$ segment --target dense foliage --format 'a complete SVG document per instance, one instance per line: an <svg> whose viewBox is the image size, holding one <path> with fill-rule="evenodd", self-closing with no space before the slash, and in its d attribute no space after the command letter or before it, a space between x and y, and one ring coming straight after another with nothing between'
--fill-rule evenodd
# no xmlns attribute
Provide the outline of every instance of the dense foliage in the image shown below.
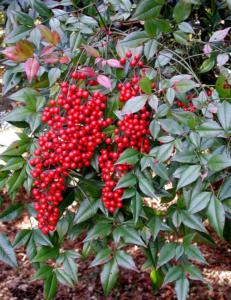
<svg viewBox="0 0 231 300"><path fill-rule="evenodd" d="M129 245L136 245L143 251L147 259L142 268L150 272L154 292L164 284L174 282L178 300L186 299L189 288L189 280L203 280L201 273L192 262L207 263L196 244L201 243L215 244L207 230L209 223L219 238L230 242L231 184L230 170L231 164L230 148L231 128L231 71L229 67L231 48L231 2L187 0L173 1L153 0L63 1L16 0L12 1L4 0L1 4L4 11L0 18L5 29L4 48L1 54L5 71L3 78L3 93L5 98L16 103L15 107L4 119L20 129L17 140L1 155L0 187L5 188L13 203L0 214L0 222L12 221L25 212L30 216L31 228L18 231L12 246L4 234L0 234L0 259L12 266L18 267L13 248L24 246L29 259L37 271L34 279L44 279L44 297L51 300L56 292L58 283L73 286L77 281L78 260L95 257L88 266L102 268L100 278L105 294L108 295L117 282L120 267L139 272L132 257L127 251ZM79 252L63 247L65 240L83 239L82 248ZM23 189L30 195L33 203L17 203L17 193Z"/></svg>

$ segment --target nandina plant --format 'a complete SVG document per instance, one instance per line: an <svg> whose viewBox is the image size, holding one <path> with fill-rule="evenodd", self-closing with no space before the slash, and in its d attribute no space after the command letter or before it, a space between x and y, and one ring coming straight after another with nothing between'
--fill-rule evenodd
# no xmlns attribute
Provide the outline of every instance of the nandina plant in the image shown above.
<svg viewBox="0 0 231 300"><path fill-rule="evenodd" d="M90 258L89 267L101 268L100 279L106 296L118 282L119 269L124 268L138 272L149 272L154 292L164 285L174 282L178 299L186 299L189 288L189 280L204 280L195 262L203 265L206 261L198 246L199 242L215 244L208 231L208 227L212 228L219 238L230 240L227 230L230 225L230 180L231 80L228 64L230 57L230 5L228 0L222 4L209 1L164 1L160 0L91 2L83 1L78 5L68 1L33 1L2 1L6 12L2 19L5 23L5 48L2 52L5 67L3 92L6 98L18 104L4 119L21 130L16 141L1 154L0 186L5 189L14 202L1 212L0 221L9 222L19 217L23 212L28 214L31 221L31 228L20 230L11 244L5 235L0 234L0 259L12 266L18 267L13 248L25 247L28 258L33 264L36 270L35 280L44 279L44 295L46 299L53 299L59 283L74 286L77 282L77 265L80 260ZM147 259L140 271L127 249L136 245ZM82 240L82 248L78 252L64 247L67 240ZM24 190L31 196L31 203L17 202L17 193Z"/></svg>

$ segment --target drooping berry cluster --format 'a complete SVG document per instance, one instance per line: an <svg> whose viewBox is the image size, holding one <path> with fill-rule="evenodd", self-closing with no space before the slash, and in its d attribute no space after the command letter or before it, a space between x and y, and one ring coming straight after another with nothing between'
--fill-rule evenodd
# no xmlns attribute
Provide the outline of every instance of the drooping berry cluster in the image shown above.
<svg viewBox="0 0 231 300"><path fill-rule="evenodd" d="M66 177L71 169L79 169L89 166L97 146L101 144L105 138L105 134L101 131L111 123L111 119L103 120L103 112L106 106L106 96L99 92L95 92L90 94L88 90L80 88L75 84L69 84L64 81L61 85L61 93L56 100L51 100L48 107L45 108L42 117L42 121L47 124L49 129L43 135L39 137L39 146L34 152L36 157L30 161L31 165L35 167L31 172L32 177L35 178L33 192L35 200L35 208L38 212L37 216L39 224L39 228L46 234L50 231L54 230L57 222L59 213L58 206L63 199L62 192L65 188L64 182ZM71 78L84 80L84 74L73 73Z"/></svg>
<svg viewBox="0 0 231 300"><path fill-rule="evenodd" d="M150 114L145 107L139 113L126 115L123 120L118 121L117 127L114 131L115 134L114 141L110 140L106 140L107 143L110 144L107 148L102 150L99 159L99 165L101 169L102 173L102 179L105 183L105 186L102 191L102 200L105 206L110 212L114 212L115 208L122 208L122 198L124 190L119 188L119 189L114 190L119 179L128 171L133 167L126 164L114 164L120 155L123 151L129 148L133 148L138 151L148 153L150 149L150 143L148 138L149 130L150 118Z"/></svg>

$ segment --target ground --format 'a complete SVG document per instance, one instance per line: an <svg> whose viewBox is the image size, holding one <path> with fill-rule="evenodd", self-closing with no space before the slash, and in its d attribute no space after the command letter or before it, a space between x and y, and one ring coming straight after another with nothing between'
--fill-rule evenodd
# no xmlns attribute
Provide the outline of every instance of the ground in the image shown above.
<svg viewBox="0 0 231 300"><path fill-rule="evenodd" d="M100 283L99 276L100 268L88 269L89 261L84 261L79 264L79 281L75 288L71 288L64 286L60 286L55 300L125 300L133 298L135 300L165 300L176 299L174 295L174 287L170 285L161 288L158 293L153 294L150 283L148 272L141 271L141 267L145 259L142 253L133 246L130 250L133 254L137 265L140 271L139 273L126 270L121 270L121 274L118 287L114 289L112 295L108 297L104 296ZM227 300L231 299L231 248L226 242L218 240L212 232L211 234L215 237L217 244L217 248L205 245L200 246L201 249L209 265L198 265L202 271L205 278L205 284L195 280L191 284L189 299L194 300L214 299L219 300ZM18 271L13 270L12 268L0 262L0 300L29 300L27 299L39 300L43 299L43 289L41 281L31 281L34 271L26 257L24 248L21 248L16 251L19 265ZM28 217L25 215L15 222L0 223L0 232L6 232L12 241L18 229L27 227L29 222ZM74 244L75 249L81 248L81 240L77 240Z"/></svg>

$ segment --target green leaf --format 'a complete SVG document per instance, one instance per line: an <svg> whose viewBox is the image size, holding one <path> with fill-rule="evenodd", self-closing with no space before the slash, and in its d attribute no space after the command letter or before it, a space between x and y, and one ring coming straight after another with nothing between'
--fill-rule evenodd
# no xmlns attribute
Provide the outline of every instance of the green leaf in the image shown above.
<svg viewBox="0 0 231 300"><path fill-rule="evenodd" d="M140 173L140 176L138 176L139 187L142 192L147 196L152 198L156 198L154 187L153 188L152 182L151 182L146 178L142 175Z"/></svg>
<svg viewBox="0 0 231 300"><path fill-rule="evenodd" d="M207 207L208 204L210 200L212 194L209 192L203 192L201 193L196 195L191 198L189 207L188 211L192 214L193 214L202 210Z"/></svg>
<svg viewBox="0 0 231 300"><path fill-rule="evenodd" d="M158 136L160 131L160 127L159 123L155 120L152 120L149 126L149 129L153 138L156 139Z"/></svg>
<svg viewBox="0 0 231 300"><path fill-rule="evenodd" d="M200 136L205 137L212 137L223 136L224 130L222 128L216 121L211 120L203 123L202 125L198 127L197 131L199 132Z"/></svg>
<svg viewBox="0 0 231 300"><path fill-rule="evenodd" d="M225 181L221 187L219 195L219 199L222 200L229 198L231 198L231 177L228 177Z"/></svg>
<svg viewBox="0 0 231 300"><path fill-rule="evenodd" d="M155 174L159 176L165 180L169 180L168 170L167 170L166 166L162 163L155 163L152 165L152 169L155 173Z"/></svg>
<svg viewBox="0 0 231 300"><path fill-rule="evenodd" d="M104 265L103 269L100 275L101 283L103 287L104 292L106 296L109 295L110 292L115 285L116 284L119 272L118 266L116 260L114 259Z"/></svg>
<svg viewBox="0 0 231 300"><path fill-rule="evenodd" d="M180 300L186 300L188 294L189 288L189 282L187 278L183 275L176 281L175 291L176 289L177 299Z"/></svg>
<svg viewBox="0 0 231 300"><path fill-rule="evenodd" d="M193 245L188 245L190 246L185 247L185 253L188 257L190 259L195 260L202 263L206 263L206 261L203 256L201 252L197 246Z"/></svg>
<svg viewBox="0 0 231 300"><path fill-rule="evenodd" d="M14 220L20 216L23 210L24 206L23 204L20 204L16 203L18 204L11 204L5 211L0 214L0 221L2 222Z"/></svg>
<svg viewBox="0 0 231 300"><path fill-rule="evenodd" d="M33 280L39 280L43 279L43 280L48 278L48 277L52 276L53 269L51 269L53 268L47 265L41 265L39 269L38 269L36 273L33 277Z"/></svg>
<svg viewBox="0 0 231 300"><path fill-rule="evenodd" d="M186 22L181 22L183 23L178 24L179 29L184 32L187 33L193 34L195 33L192 26L190 26L192 25Z"/></svg>
<svg viewBox="0 0 231 300"><path fill-rule="evenodd" d="M162 0L141 0L143 1L139 1L139 3L137 7L133 16L134 20L135 19L143 20L152 19L159 16L161 9L164 3L164 1Z"/></svg>
<svg viewBox="0 0 231 300"><path fill-rule="evenodd" d="M45 280L44 289L44 296L46 300L52 300L55 295L57 291L57 287L58 287L56 274L53 272L51 276L50 276Z"/></svg>
<svg viewBox="0 0 231 300"><path fill-rule="evenodd" d="M185 170L181 175L180 179L177 185L177 189L179 190L181 188L193 182L200 176L201 166L199 165L191 165L193 166L188 166Z"/></svg>
<svg viewBox="0 0 231 300"><path fill-rule="evenodd" d="M18 11L13 11L13 13L16 17L18 22L23 25L32 27L33 25L34 27L34 21L32 17L25 13Z"/></svg>
<svg viewBox="0 0 231 300"><path fill-rule="evenodd" d="M112 224L108 223L98 223L88 232L87 236L84 240L84 242L90 241L97 238L101 237L105 237L111 233L112 228Z"/></svg>
<svg viewBox="0 0 231 300"><path fill-rule="evenodd" d="M184 131L183 132L183 128L174 120L170 119L163 119L159 120L159 122L162 128L169 133L177 135L182 135Z"/></svg>
<svg viewBox="0 0 231 300"><path fill-rule="evenodd" d="M186 211L182 211L181 214L183 224L188 227L193 229L207 233L207 231L204 226L199 216L191 214L190 213Z"/></svg>
<svg viewBox="0 0 231 300"><path fill-rule="evenodd" d="M53 245L50 240L48 236L44 235L40 230L36 229L32 229L32 232L33 238L36 244L40 245L41 246L48 246L53 247Z"/></svg>
<svg viewBox="0 0 231 300"><path fill-rule="evenodd" d="M175 252L176 244L174 243L169 243L167 244L166 244L161 248L158 261L158 266L161 266L165 264L175 257Z"/></svg>
<svg viewBox="0 0 231 300"><path fill-rule="evenodd" d="M158 147L157 148L157 153L156 155L157 159L161 161L162 162L166 161L171 155L173 151L174 147L174 142L169 143L165 144L164 144Z"/></svg>
<svg viewBox="0 0 231 300"><path fill-rule="evenodd" d="M89 219L96 214L96 212L98 208L98 203L96 202L92 203L87 199L86 199L82 202L81 202L80 206L76 214L73 222L75 223L73 224L78 224L85 221Z"/></svg>
<svg viewBox="0 0 231 300"><path fill-rule="evenodd" d="M211 57L205 60L204 61L200 67L199 71L200 73L204 73L208 72L214 67L215 63L215 61L213 57L211 55Z"/></svg>
<svg viewBox="0 0 231 300"><path fill-rule="evenodd" d="M137 245L142 247L146 247L146 246L140 236L138 232L133 228L129 226L125 225L118 227L117 233L121 236L122 236L125 242L125 243Z"/></svg>
<svg viewBox="0 0 231 300"><path fill-rule="evenodd" d="M160 269L153 268L150 274L150 276L152 288L154 292L158 291L160 287L161 287L163 283L164 277L162 270Z"/></svg>
<svg viewBox="0 0 231 300"><path fill-rule="evenodd" d="M231 128L231 104L226 101L223 101L218 107L217 116L222 126L225 130L230 130Z"/></svg>
<svg viewBox="0 0 231 300"><path fill-rule="evenodd" d="M189 273L191 279L195 280L199 280L204 281L203 277L199 269L196 267L192 265L184 265L184 271L188 273Z"/></svg>
<svg viewBox="0 0 231 300"><path fill-rule="evenodd" d="M38 251L37 255L33 258L33 262L44 262L48 260L49 259L56 259L59 253L59 249L56 247L50 247L44 246Z"/></svg>
<svg viewBox="0 0 231 300"><path fill-rule="evenodd" d="M70 276L74 282L77 282L78 278L77 273L77 265L74 259L75 258L72 258L68 256L67 256L64 261L63 263L64 269L65 272L70 275Z"/></svg>
<svg viewBox="0 0 231 300"><path fill-rule="evenodd" d="M174 8L173 13L173 17L176 22L179 23L188 18L191 12L191 3L187 3L186 1L182 0L180 0L176 5Z"/></svg>
<svg viewBox="0 0 231 300"><path fill-rule="evenodd" d="M26 172L25 167L21 170L15 171L11 177L9 179L7 183L8 189L8 193L10 194L17 191L22 185L26 178Z"/></svg>
<svg viewBox="0 0 231 300"><path fill-rule="evenodd" d="M152 90L152 81L147 77L145 76L141 78L138 84L143 92L147 94L151 94Z"/></svg>
<svg viewBox="0 0 231 300"><path fill-rule="evenodd" d="M17 26L15 29L10 32L4 40L5 43L8 44L13 44L25 38L28 34L31 29L26 26ZM5 92L6 94L6 91Z"/></svg>
<svg viewBox="0 0 231 300"><path fill-rule="evenodd" d="M165 276L164 283L164 285L171 282L176 281L182 274L182 269L178 266L174 266L172 267L168 270L168 271Z"/></svg>
<svg viewBox="0 0 231 300"><path fill-rule="evenodd" d="M211 198L208 208L207 212L208 218L210 223L217 233L219 237L223 238L223 232L225 221L225 212L222 204L219 200L218 198L213 195Z"/></svg>
<svg viewBox="0 0 231 300"><path fill-rule="evenodd" d="M122 110L122 114L126 114L135 113L141 110L145 105L148 99L148 95L141 95L143 96L139 96L133 97L126 102Z"/></svg>
<svg viewBox="0 0 231 300"><path fill-rule="evenodd" d="M142 208L143 201L142 198L138 192L136 192L135 196L132 198L131 203L131 208L133 216L135 226L137 224Z"/></svg>
<svg viewBox="0 0 231 300"><path fill-rule="evenodd" d="M189 40L189 35L181 31L176 31L172 33L174 34L173 35L176 42L183 45L189 45L188 38Z"/></svg>
<svg viewBox="0 0 231 300"><path fill-rule="evenodd" d="M144 54L147 59L148 60L152 59L155 54L157 51L158 45L157 41L153 39L154 40L150 40L145 43L144 48Z"/></svg>
<svg viewBox="0 0 231 300"><path fill-rule="evenodd" d="M59 282L64 285L66 285L72 287L74 286L74 283L70 275L71 274L69 274L62 269L60 268L61 269L56 269L55 272L58 282Z"/></svg>
<svg viewBox="0 0 231 300"><path fill-rule="evenodd" d="M134 148L128 148L130 149L126 149L120 156L116 163L117 164L126 164L133 165L137 163L139 159L139 152L133 149Z"/></svg>
<svg viewBox="0 0 231 300"><path fill-rule="evenodd" d="M47 4L45 4L39 0L30 0L33 8L38 12L38 14L44 17L49 18L52 16L52 13L46 5Z"/></svg>
<svg viewBox="0 0 231 300"><path fill-rule="evenodd" d="M193 80L188 79L185 79L181 80L175 83L175 88L177 92L181 93L185 93L199 86L199 84L194 82Z"/></svg>
<svg viewBox="0 0 231 300"><path fill-rule="evenodd" d="M0 234L0 260L5 263L15 268L17 268L18 267L16 257L13 248L10 243L7 239L5 235L1 233Z"/></svg>
<svg viewBox="0 0 231 300"><path fill-rule="evenodd" d="M26 245L30 238L32 233L31 230L27 229L22 229L21 231L17 232L17 233L14 240L13 244L12 244L14 248L18 248L22 246Z"/></svg>
<svg viewBox="0 0 231 300"><path fill-rule="evenodd" d="M139 46L143 43L149 39L149 37L147 33L143 31L136 31L127 35L126 38L121 41L121 45L125 45L123 46L134 48Z"/></svg>
<svg viewBox="0 0 231 300"><path fill-rule="evenodd" d="M22 168L25 164L26 163L24 159L20 156L21 157L16 157L10 158L7 162L7 163L2 169L2 171L12 171L17 170Z"/></svg>
<svg viewBox="0 0 231 300"><path fill-rule="evenodd" d="M112 250L108 248L104 248L106 249L103 249L99 251L94 259L90 265L90 267L94 267L99 265L107 263L112 257Z"/></svg>
<svg viewBox="0 0 231 300"><path fill-rule="evenodd" d="M167 89L166 98L167 100L170 105L172 105L175 98L176 93L174 89L173 88L169 88Z"/></svg>
<svg viewBox="0 0 231 300"><path fill-rule="evenodd" d="M115 190L121 188L131 187L135 185L137 182L136 176L131 173L127 173L121 177L118 182L115 188Z"/></svg>
<svg viewBox="0 0 231 300"><path fill-rule="evenodd" d="M231 166L231 159L225 155L217 154L219 155L213 155L208 161L208 166L211 171L217 172L222 170Z"/></svg>
<svg viewBox="0 0 231 300"><path fill-rule="evenodd" d="M137 272L138 270L132 257L124 251L122 250L120 250L116 252L115 259L117 262L117 264L121 267L131 270L135 271Z"/></svg>
<svg viewBox="0 0 231 300"><path fill-rule="evenodd" d="M61 70L58 68L51 68L48 73L48 77L50 85L51 86L57 82L57 79L59 79L61 75Z"/></svg>

